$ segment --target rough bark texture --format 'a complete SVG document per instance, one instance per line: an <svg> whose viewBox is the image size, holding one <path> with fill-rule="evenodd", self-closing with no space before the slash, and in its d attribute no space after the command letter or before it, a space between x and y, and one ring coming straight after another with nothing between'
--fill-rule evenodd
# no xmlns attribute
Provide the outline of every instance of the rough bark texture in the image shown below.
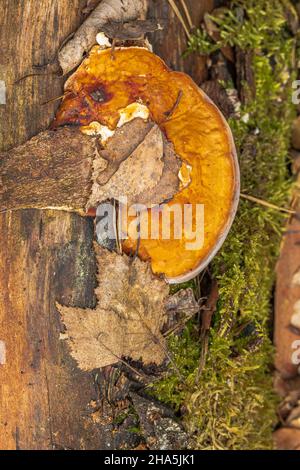
<svg viewBox="0 0 300 470"><path fill-rule="evenodd" d="M90 195L92 184L92 174L94 157L97 151L95 139L84 135L77 129L71 128L62 128L55 131L47 131L40 133L24 144L11 150L5 154L0 154L0 211L9 209L28 208L59 208L84 213Z"/></svg>
<svg viewBox="0 0 300 470"><path fill-rule="evenodd" d="M75 365L64 342L58 338L62 329L54 302L93 307L95 303L94 294L94 276L95 268L92 247L93 230L91 222L76 215L55 211L25 210L0 215L0 340L4 343L6 351L6 363L0 366L0 449L105 448L107 444L100 427L93 422L89 414L89 403L97 398L93 375L81 372ZM46 63L52 59L63 39L76 29L82 20L81 10L86 4L85 0L35 1L1 0L1 24L0 28L1 48L0 79L6 82L8 104L0 106L0 149L3 151L20 144L47 127L53 118L56 102L42 106L44 101L62 94L62 80L50 76L29 78L13 86L14 81L32 71L32 65Z"/></svg>
<svg viewBox="0 0 300 470"><path fill-rule="evenodd" d="M149 35L152 46L153 44L154 52L162 58L171 69L183 71L191 75L197 84L201 84L207 78L206 57L202 57L197 54L192 54L187 57L183 56L188 43L186 35L180 22L167 1L161 0L149 0L149 6L148 17L166 20L167 26L163 31L159 31ZM211 12L217 3L217 0L186 0L186 4L188 8L195 27L199 27L201 21L205 12ZM180 2L177 2L179 7Z"/></svg>
<svg viewBox="0 0 300 470"><path fill-rule="evenodd" d="M300 340L300 330L292 326L292 317L296 310L296 303L299 299L300 291L300 277L299 273L300 269L299 261L300 257L300 223L297 216L291 218L286 227L286 232L282 242L280 257L277 264L276 273L277 275L275 297L275 320L274 341L276 348L275 366L283 379L289 379L297 376L299 366L298 361L293 361L293 355L299 347L295 342ZM299 212L300 206L299 200L296 194L293 207Z"/></svg>
<svg viewBox="0 0 300 470"><path fill-rule="evenodd" d="M100 420L95 419L93 412L100 402L98 382L94 378L94 374L80 371L71 357L62 335L63 329L55 305L56 301L65 305L90 308L94 306L95 262L92 247L93 231L92 222L77 215L58 211L21 210L0 215L0 340L1 344L0 377L0 449L97 449L114 448L112 429L108 432ZM24 142L49 126L58 102L42 103L63 93L63 80L51 75L40 77L31 77L16 84L19 78L34 71L33 66L51 62L63 40L79 26L83 19L82 11L87 5L87 0L25 0L1 0L0 38L1 42L0 79L5 81L7 90L7 105L0 105L0 151L5 151ZM205 68L199 59L199 67L193 58L184 61L181 56L185 49L186 41L181 27L166 1L154 1L150 11L152 17L166 17L171 20L167 29L154 40L154 50L176 70L185 68L199 82ZM189 0L189 5L196 24L201 15L200 9L208 2Z"/></svg>

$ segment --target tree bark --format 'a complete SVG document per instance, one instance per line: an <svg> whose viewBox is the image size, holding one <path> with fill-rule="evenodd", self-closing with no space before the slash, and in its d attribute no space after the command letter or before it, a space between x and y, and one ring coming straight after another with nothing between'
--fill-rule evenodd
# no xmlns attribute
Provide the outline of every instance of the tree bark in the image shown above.
<svg viewBox="0 0 300 470"><path fill-rule="evenodd" d="M150 0L148 14L149 18L161 18L167 21L167 25L165 29L154 33L150 35L150 41L153 46L154 52L162 58L171 69L176 70L183 71L191 76L198 85L207 80L207 73L206 62L207 58L195 53L185 57L184 53L188 45L188 40L185 32L179 20L167 0ZM217 3L217 0L186 0L186 4L190 13L195 28L198 28L203 18L205 12L211 12ZM181 8L180 10L184 17L184 12ZM180 8L180 2L177 2L177 3Z"/></svg>
<svg viewBox="0 0 300 470"><path fill-rule="evenodd" d="M95 266L92 247L93 231L92 222L77 215L56 211L23 210L0 215L0 339L2 347L2 364L0 368L0 449L38 449L71 448L82 449L103 448L107 446L106 438L89 414L89 402L98 400L93 376L78 369L60 335L63 331L54 302L85 307L95 306L94 290ZM82 20L81 10L87 5L85 0L24 0L1 0L1 58L0 79L5 81L7 90L6 105L0 105L1 151L17 146L47 127L53 118L57 102L42 105L46 100L62 95L63 80L53 76L31 77L15 85L17 79L33 71L32 65L46 63L52 60L64 38L77 28Z"/></svg>
<svg viewBox="0 0 300 470"><path fill-rule="evenodd" d="M97 379L97 371L90 373L81 371L71 357L64 340L64 331L55 303L84 308L93 308L96 302L94 294L96 268L92 245L93 237L93 222L76 214L59 211L29 209L0 213L0 449L114 449L113 435L95 417L93 413L101 403ZM15 84L20 77L34 72L33 66L51 63L64 39L78 28L83 19L83 10L87 4L86 0L1 0L0 38L1 42L0 79L5 82L7 92L6 105L0 105L0 151L4 152L24 142L49 126L58 105L57 101L42 105L45 101L62 95L64 79L51 75L29 77ZM149 16L169 18L168 29L154 37L154 49L173 68L190 72L199 84L205 77L205 65L202 59L198 63L191 59L183 59L182 54L186 47L186 37L179 22L165 0L152 2ZM190 0L188 4L196 24L200 20L204 6L211 8L211 1Z"/></svg>

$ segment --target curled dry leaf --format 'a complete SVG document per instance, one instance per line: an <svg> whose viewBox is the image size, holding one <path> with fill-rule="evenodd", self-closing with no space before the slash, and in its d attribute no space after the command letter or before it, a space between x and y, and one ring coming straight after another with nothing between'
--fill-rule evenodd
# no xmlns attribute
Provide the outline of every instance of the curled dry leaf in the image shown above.
<svg viewBox="0 0 300 470"><path fill-rule="evenodd" d="M154 363L158 364L162 363L165 357L165 345L164 340L160 332L165 320L164 302L168 294L168 287L165 281L153 275L149 265L137 259L133 260L125 255L121 256L95 245L96 255L99 269L98 276L99 284L95 291L98 302L96 309L82 309L57 305L66 327L71 353L81 369L90 370L116 363L122 358L128 357L137 360L141 360L146 364Z"/></svg>
<svg viewBox="0 0 300 470"><path fill-rule="evenodd" d="M74 35L60 51L58 55L58 59L64 75L72 70L81 63L83 57L96 42L96 36L101 30L104 25L111 21L120 22L124 22L144 17L147 9L147 0L102 0L101 2L84 22Z"/></svg>
<svg viewBox="0 0 300 470"><path fill-rule="evenodd" d="M100 158L106 160L108 164L104 171L99 172L99 168L96 164L93 179L92 193L88 203L88 207L96 207L99 202L114 198L118 200L122 197L127 197L128 205L137 204L143 204L148 207L153 205L162 203L167 199L172 198L179 188L179 180L178 175L182 161L177 158L172 146L163 135L158 126L148 121L144 122L140 119L135 119L116 130L115 134L109 139L104 149L99 151Z"/></svg>
<svg viewBox="0 0 300 470"><path fill-rule="evenodd" d="M164 334L168 335L176 331L179 331L184 328L186 322L199 312L200 308L198 303L195 298L194 292L192 288L188 288L182 289L167 298L165 306L167 314L167 320L164 326Z"/></svg>
<svg viewBox="0 0 300 470"><path fill-rule="evenodd" d="M180 314L184 313L189 315L198 313L200 308L198 303L195 298L194 292L192 288L188 288L184 289L181 289L174 294L169 296L166 303L166 311Z"/></svg>

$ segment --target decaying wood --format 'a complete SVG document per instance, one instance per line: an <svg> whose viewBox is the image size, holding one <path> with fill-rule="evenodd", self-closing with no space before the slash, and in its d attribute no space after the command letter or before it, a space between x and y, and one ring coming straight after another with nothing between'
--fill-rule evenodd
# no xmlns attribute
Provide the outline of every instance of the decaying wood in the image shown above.
<svg viewBox="0 0 300 470"><path fill-rule="evenodd" d="M108 199L118 199L122 196L128 197L128 204L144 204L148 206L161 203L170 198L178 191L179 183L178 173L182 162L176 155L173 149L157 126L140 119L136 119L119 128L103 149L97 138L82 134L78 128L68 127L42 132L24 144L4 154L0 154L0 211L14 210L23 208L51 208L77 212L84 216L89 207L97 207L99 203Z"/></svg>
<svg viewBox="0 0 300 470"><path fill-rule="evenodd" d="M24 208L53 208L79 212L84 214L86 205L90 196L92 183L91 178L93 163L96 153L96 146L95 139L84 135L77 128L61 128L56 131L44 131L21 146L13 149L5 154L0 154L0 211Z"/></svg>
<svg viewBox="0 0 300 470"><path fill-rule="evenodd" d="M237 48L236 53L237 84L239 94L242 104L246 104L250 103L255 98L256 92L255 79L253 67L253 51L250 50L246 52ZM247 86L244 86L246 82Z"/></svg>
<svg viewBox="0 0 300 470"><path fill-rule="evenodd" d="M101 31L101 27L108 23L113 21L124 22L144 17L147 7L147 0L102 0L101 2L90 15L76 32L72 38L59 52L58 59L64 75L73 70L76 66L80 64L84 56L96 42L96 34Z"/></svg>
<svg viewBox="0 0 300 470"><path fill-rule="evenodd" d="M227 90L220 84L218 80L208 80L201 85L201 89L207 94L218 107L226 118L227 120L231 117L238 117L240 110L240 102L236 90L232 89L231 90Z"/></svg>
<svg viewBox="0 0 300 470"><path fill-rule="evenodd" d="M297 303L300 297L300 284L299 279L300 267L299 263L300 255L300 223L297 216L292 216L289 223L287 224L276 269L277 278L275 296L275 320L274 341L276 348L275 366L284 379L296 377L299 366L293 360L293 356L296 351L292 348L296 341L300 341L300 330L292 326L292 319L296 309ZM298 198L293 208L297 210L299 206Z"/></svg>
<svg viewBox="0 0 300 470"><path fill-rule="evenodd" d="M99 405L102 396L96 388L93 374L80 371L71 357L66 344L60 337L63 330L59 314L54 302L93 308L95 304L94 289L96 267L92 249L93 227L91 221L70 213L55 211L26 210L0 214L0 341L5 353L5 363L0 365L0 449L87 449L112 448L113 440L111 433L105 433L100 424L93 421L89 405L91 401ZM25 2L2 0L1 5L0 33L1 52L0 79L6 81L6 105L0 105L0 148L2 152L21 144L47 127L52 120L57 102L41 107L41 102L63 93L61 81L51 75L12 85L17 79L32 70L33 65L47 63L56 53L63 39L78 27L82 19L80 13L86 4L86 0L73 0L71 10L69 0L54 2L50 0L29 0Z"/></svg>
<svg viewBox="0 0 300 470"><path fill-rule="evenodd" d="M105 422L101 408L103 396L98 381L98 371L88 372L80 370L70 354L65 330L55 303L86 309L94 309L96 305L94 293L96 264L93 254L93 227L92 222L75 214L49 210L21 210L0 214L0 338L1 350L0 373L0 449L116 449L111 422L112 413ZM0 79L5 81L7 105L0 105L0 151L4 152L22 144L42 130L48 127L53 118L57 104L54 100L43 106L40 104L63 94L63 79L51 75L33 77L29 80L16 83L19 78L34 70L34 66L50 63L64 40L77 29L83 18L81 14L87 5L86 0L73 0L71 9L69 1L29 0L22 2L2 0L0 37L2 46ZM178 31L178 23L170 24L172 32L163 34L170 39L159 46L160 36L155 43L156 50L176 69L182 69L188 63L187 73L194 69L195 58L181 59L186 45ZM161 17L161 8L170 12L169 7L156 2L150 9L154 17ZM198 10L199 0L189 0L188 5L192 13ZM81 56L73 56L71 63L67 61L64 71L70 70ZM41 169L37 164L30 169L37 175L41 175ZM196 80L204 72L201 60L200 73L195 73ZM88 36L83 48L89 48Z"/></svg>
<svg viewBox="0 0 300 470"><path fill-rule="evenodd" d="M176 420L174 413L171 410L159 403L153 402L146 397L142 397L132 392L130 396L139 418L139 420L147 445L150 450L171 450L186 449L188 445L189 439L188 433L183 428Z"/></svg>
<svg viewBox="0 0 300 470"><path fill-rule="evenodd" d="M181 24L174 11L170 6L169 2L160 0L149 0L148 18L166 21L167 26L162 30L149 35L150 42L153 47L154 52L162 58L171 69L183 71L191 75L196 83L200 84L207 79L206 57L201 56L195 53L188 56L184 55L188 43L186 34ZM202 20L205 12L211 12L215 5L215 0L202 0L200 3L199 0L186 0L185 2L191 16L195 25L199 25ZM184 10L181 8L183 15Z"/></svg>

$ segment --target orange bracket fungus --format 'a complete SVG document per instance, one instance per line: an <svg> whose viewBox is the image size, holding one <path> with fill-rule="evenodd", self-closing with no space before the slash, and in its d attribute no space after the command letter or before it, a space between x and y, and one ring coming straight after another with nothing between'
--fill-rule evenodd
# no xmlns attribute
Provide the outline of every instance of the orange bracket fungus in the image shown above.
<svg viewBox="0 0 300 470"><path fill-rule="evenodd" d="M51 129L40 134L21 146L1 155L0 178L0 210L35 207L76 211L82 215L94 214L99 204L109 200L118 201L121 208L118 226L121 253L137 254L141 260L150 261L153 273L164 276L170 283L185 281L192 278L206 266L220 247L228 232L238 204L239 188L239 171L231 132L224 118L217 108L186 74L170 71L162 60L144 47L118 47L113 51L95 45L88 56L65 84L65 95ZM122 203L126 198L127 206Z"/></svg>
<svg viewBox="0 0 300 470"><path fill-rule="evenodd" d="M104 153L109 143L123 127L131 121L139 130L130 129L132 133L144 147L142 151L131 154L132 163L127 163L127 170L117 176L124 162L119 162L124 156L112 157L110 166L107 158L106 169L102 170L108 179L113 174L107 184L95 190L90 201L92 207L110 197L117 199L122 196L129 196L131 203L146 203L147 209L126 217L126 226L122 225L122 233L126 233L122 241L122 251L128 254L137 252L141 260L150 260L153 272L164 275L170 283L179 282L192 278L207 265L220 247L228 232L237 207L239 192L239 171L231 131L219 110L187 75L169 70L162 60L144 47L121 47L116 49L112 57L111 50L95 46L81 65L66 83L65 96L57 115L54 126L79 126L84 134L98 136ZM160 178L159 172L163 173L162 160L169 153L173 159L166 181L174 174L180 159L180 168L178 172L178 185L173 184L165 196L157 190ZM157 236L151 237L151 223L155 218L159 218ZM163 229L164 220L170 220L169 236L165 236ZM147 195L152 177L152 201ZM140 228L140 237L136 237L137 217ZM141 184L141 197L135 197ZM104 181L98 169L98 181ZM152 168L147 176L148 165ZM135 188L134 180L139 182ZM111 170L115 166L119 171Z"/></svg>

